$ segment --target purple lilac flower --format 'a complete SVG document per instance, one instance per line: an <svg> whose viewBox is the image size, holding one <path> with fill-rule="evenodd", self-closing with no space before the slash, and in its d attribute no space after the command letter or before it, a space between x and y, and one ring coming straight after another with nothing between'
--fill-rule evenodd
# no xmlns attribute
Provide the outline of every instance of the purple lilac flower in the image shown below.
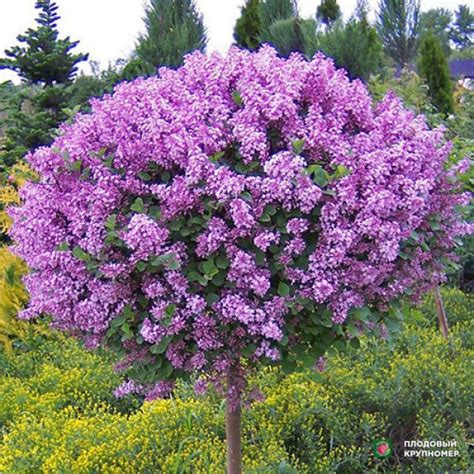
<svg viewBox="0 0 474 474"><path fill-rule="evenodd" d="M73 124L64 124L52 147L41 147L26 157L41 179L25 185L21 190L22 206L11 209L13 250L24 259L32 271L25 279L31 302L20 316L28 319L50 313L56 327L81 335L92 344L107 344L111 336L126 354L117 367L125 371L140 363L159 364L164 377L173 370L213 374L225 372L245 350L251 362L280 359L283 341L295 345L310 316L300 298L331 312L333 324L345 324L353 309L366 306L384 311L392 301L411 293L415 299L443 279L442 257L451 258L457 237L473 230L460 220L457 209L468 202L469 196L461 194L454 175L467 169L468 161L461 162L455 170L445 170L451 147L440 129L430 130L425 118L407 110L392 92L375 106L365 86L359 81L352 81L319 53L310 62L296 54L285 60L267 45L255 53L232 48L226 57L192 53L179 70L160 69L160 76L119 84L112 95L91 102L92 113L79 115ZM168 394L172 386L166 380L142 389L152 398ZM346 171L343 178L318 179L317 169L332 176L341 165ZM293 151L295 140L303 144L298 155ZM67 161L80 163L80 170L72 170Z"/></svg>

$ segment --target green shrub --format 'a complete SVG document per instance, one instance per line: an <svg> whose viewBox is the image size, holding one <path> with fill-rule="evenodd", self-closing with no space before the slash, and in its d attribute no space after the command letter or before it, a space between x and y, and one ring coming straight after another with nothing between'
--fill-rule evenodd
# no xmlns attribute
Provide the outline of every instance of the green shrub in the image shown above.
<svg viewBox="0 0 474 474"><path fill-rule="evenodd" d="M448 321L448 325L452 326L462 322L466 322L474 313L474 294L465 293L456 288L443 287L441 291L441 295L445 309ZM438 327L437 313L434 296L433 294L428 294L419 306L411 311L411 320L417 324L423 326Z"/></svg>
<svg viewBox="0 0 474 474"><path fill-rule="evenodd" d="M362 338L362 348L357 351L334 355L329 358L327 370L323 373L307 372L284 376L276 370L265 370L249 380L265 394L265 401L249 405L243 416L244 464L246 473L411 472L469 471L467 420L472 412L471 392L472 382L472 297L452 289L444 289L443 294L448 314L452 322L450 340L446 342L431 319L433 304L429 298L417 311L412 321L426 317L426 321L407 327L391 348L383 341ZM46 340L39 336L24 343L15 357L0 356L0 421L4 426L0 447L0 473L152 473L207 473L224 472L225 459L224 406L216 403L218 396L214 392L198 399L187 384L180 385L174 398L145 404L139 409L137 400L115 401L110 393L119 380L106 356L85 351L73 340L54 335ZM410 440L449 440L455 439L461 456L441 458L403 458L403 442ZM387 437L393 441L396 454L384 460L375 459L372 452L373 439Z"/></svg>

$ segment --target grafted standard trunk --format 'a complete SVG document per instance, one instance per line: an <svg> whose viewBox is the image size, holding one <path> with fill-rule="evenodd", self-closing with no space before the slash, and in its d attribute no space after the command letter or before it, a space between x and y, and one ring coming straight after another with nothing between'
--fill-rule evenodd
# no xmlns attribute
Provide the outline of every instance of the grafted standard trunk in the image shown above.
<svg viewBox="0 0 474 474"><path fill-rule="evenodd" d="M226 428L227 450L227 474L242 474L242 470L241 461L242 457L241 442L241 398L239 380L238 382L239 373L238 366L234 366L229 369L227 376L227 392L226 415Z"/></svg>
<svg viewBox="0 0 474 474"><path fill-rule="evenodd" d="M446 339L449 334L449 330L447 317L441 295L439 286L436 286L434 292L436 307L438 316L439 326L442 334Z"/></svg>

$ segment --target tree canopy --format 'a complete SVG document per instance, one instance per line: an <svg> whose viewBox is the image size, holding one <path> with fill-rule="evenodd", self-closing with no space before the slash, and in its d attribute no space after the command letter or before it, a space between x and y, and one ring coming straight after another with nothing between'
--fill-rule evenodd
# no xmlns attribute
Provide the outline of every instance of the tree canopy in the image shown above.
<svg viewBox="0 0 474 474"><path fill-rule="evenodd" d="M136 60L135 65L143 75L155 75L158 67L165 66L175 68L181 65L186 54L195 50L204 51L207 43L207 37L202 16L198 11L194 0L151 0L145 9L144 21L146 30L139 38L135 51Z"/></svg>
<svg viewBox="0 0 474 474"><path fill-rule="evenodd" d="M420 7L419 0L380 0L377 18L376 27L384 46L386 52L399 66L403 67L413 61L415 57L418 45L420 13Z"/></svg>
<svg viewBox="0 0 474 474"><path fill-rule="evenodd" d="M68 83L72 81L77 71L77 64L88 59L88 54L72 54L71 51L78 45L79 41L71 41L69 37L60 40L57 22L60 18L57 12L58 8L57 4L50 0L40 0L36 2L35 8L39 10L39 14L36 19L37 27L28 29L24 34L18 36L17 39L20 44L5 51L6 58L0 59L0 69L10 69L16 72L26 83L50 86Z"/></svg>

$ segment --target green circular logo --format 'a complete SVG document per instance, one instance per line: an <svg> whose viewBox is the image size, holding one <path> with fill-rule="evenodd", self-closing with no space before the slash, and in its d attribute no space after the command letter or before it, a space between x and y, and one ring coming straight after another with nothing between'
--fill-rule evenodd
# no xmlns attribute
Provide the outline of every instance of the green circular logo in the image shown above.
<svg viewBox="0 0 474 474"><path fill-rule="evenodd" d="M391 441L387 439L378 439L373 442L373 453L376 458L380 459L384 459L390 456L393 452L393 446Z"/></svg>

